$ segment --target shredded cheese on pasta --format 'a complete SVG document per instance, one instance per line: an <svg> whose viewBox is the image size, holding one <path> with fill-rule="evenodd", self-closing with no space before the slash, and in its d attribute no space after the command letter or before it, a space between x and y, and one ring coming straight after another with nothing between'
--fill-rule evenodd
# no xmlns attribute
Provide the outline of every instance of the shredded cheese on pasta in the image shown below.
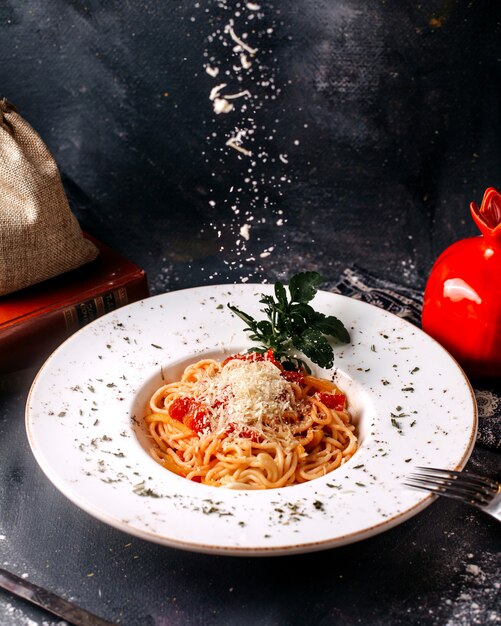
<svg viewBox="0 0 501 626"><path fill-rule="evenodd" d="M269 361L241 361L236 359L231 361L215 376L202 379L199 390L199 398L209 409L212 432L223 432L231 423L236 433L244 427L252 427L253 431L261 435L274 433L276 440L284 441L292 439L292 433L283 420L283 416L296 411L294 394L290 383L282 377L279 369Z"/></svg>

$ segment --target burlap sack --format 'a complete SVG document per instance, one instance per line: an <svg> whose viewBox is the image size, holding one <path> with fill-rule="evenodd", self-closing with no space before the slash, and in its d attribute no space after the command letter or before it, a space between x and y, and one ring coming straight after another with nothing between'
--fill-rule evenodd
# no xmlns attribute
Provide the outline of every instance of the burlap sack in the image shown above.
<svg viewBox="0 0 501 626"><path fill-rule="evenodd" d="M57 165L45 144L31 126L18 114L13 106L4 99L0 99L0 295L10 293L76 268L96 257L99 251L90 241L84 238L77 220L71 211L63 188Z"/></svg>

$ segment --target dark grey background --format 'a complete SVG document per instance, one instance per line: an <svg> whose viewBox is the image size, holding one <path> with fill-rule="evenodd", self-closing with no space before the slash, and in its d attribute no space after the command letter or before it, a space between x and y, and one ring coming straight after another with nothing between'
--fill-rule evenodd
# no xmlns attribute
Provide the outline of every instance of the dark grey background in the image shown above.
<svg viewBox="0 0 501 626"><path fill-rule="evenodd" d="M47 142L60 167L70 199L83 227L146 266L154 291L245 277L269 278L290 275L290 259L306 269L318 269L331 279L353 261L372 267L376 258L379 272L409 284L423 285L434 259L444 247L461 237L477 233L467 210L471 199L480 202L486 186L500 186L500 10L498 1L386 1L342 0L261 2L263 17L249 21L245 2L207 0L142 2L65 0L23 1L0 2L0 94L10 99ZM238 84L231 68L238 60L222 31L230 19L258 50L253 67ZM230 115L214 115L209 97L212 86L228 81L228 91L248 88L252 95L246 113L241 111L242 100ZM249 159L224 145L235 126L248 126L251 117L256 130L252 147L267 152L269 160ZM245 255L240 254L236 241L245 210L256 218ZM212 56L222 70L215 80L203 68ZM276 243L281 249L261 260L258 253ZM248 181L249 169L261 192L257 200ZM235 203L243 209L237 220L230 206ZM286 227L274 224L282 216ZM287 165L278 155L288 154Z"/></svg>
<svg viewBox="0 0 501 626"><path fill-rule="evenodd" d="M58 161L71 204L83 227L147 269L152 292L242 279L263 280L288 277L295 269L317 269L331 282L354 262L384 278L422 288L435 258L449 243L477 233L467 210L471 199L480 202L486 186L501 187L501 7L497 1L409 0L260 0L260 16L250 20L244 1L0 0L0 91L39 132ZM498 623L499 526L476 510L444 501L384 535L333 551L295 557L253 560L205 556L166 549L127 536L94 520L71 504L49 484L31 456L24 432L23 413L30 377L13 390L2 392L0 422L0 565L71 598L109 619L132 625L237 624L451 624ZM0 592L0 625L52 624L47 616ZM248 73L231 69L238 61L223 31L229 20L259 49ZM219 82L228 82L228 92L247 88L252 96L227 115L214 115L208 93ZM244 157L224 144L236 127L255 130L247 139L254 157ZM477 447L470 467L491 474L499 471L498 455ZM209 62L222 68L217 79L208 75L203 66ZM251 224L249 241L238 235L243 224Z"/></svg>

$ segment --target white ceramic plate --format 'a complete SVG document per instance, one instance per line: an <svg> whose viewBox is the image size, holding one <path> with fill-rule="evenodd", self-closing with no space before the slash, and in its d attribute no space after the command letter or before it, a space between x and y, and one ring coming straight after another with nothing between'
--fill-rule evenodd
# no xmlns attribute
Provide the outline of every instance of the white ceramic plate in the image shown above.
<svg viewBox="0 0 501 626"><path fill-rule="evenodd" d="M76 333L51 355L34 381L27 404L26 425L31 448L44 473L63 494L94 517L130 534L165 545L195 551L239 555L260 555L308 552L342 545L380 533L406 520L431 503L433 497L403 486L402 481L417 464L459 470L467 461L475 441L477 421L474 394L462 370L439 344L408 322L373 306L335 294L318 292L313 304L317 309L340 318L351 331L352 343L335 348L335 373L339 386L345 390L359 430L360 448L349 462L322 478L297 486L261 491L233 490L203 486L172 474L150 458L141 422L149 395L166 380L177 378L187 364L204 356L221 358L251 346L240 320L225 306L229 302L261 319L259 294L273 292L270 285L245 284L202 287L159 295L127 306L100 318ZM333 375L317 369L316 374Z"/></svg>

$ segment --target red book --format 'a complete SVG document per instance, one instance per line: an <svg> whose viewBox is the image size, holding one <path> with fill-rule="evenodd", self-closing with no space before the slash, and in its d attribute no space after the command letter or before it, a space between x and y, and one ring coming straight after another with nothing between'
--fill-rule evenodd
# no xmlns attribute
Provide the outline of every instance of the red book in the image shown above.
<svg viewBox="0 0 501 626"><path fill-rule="evenodd" d="M14 293L0 297L0 374L38 366L61 343L74 332L96 318L119 307L149 296L145 272L131 261L89 235L85 234L99 248L99 255L95 260L75 270Z"/></svg>

